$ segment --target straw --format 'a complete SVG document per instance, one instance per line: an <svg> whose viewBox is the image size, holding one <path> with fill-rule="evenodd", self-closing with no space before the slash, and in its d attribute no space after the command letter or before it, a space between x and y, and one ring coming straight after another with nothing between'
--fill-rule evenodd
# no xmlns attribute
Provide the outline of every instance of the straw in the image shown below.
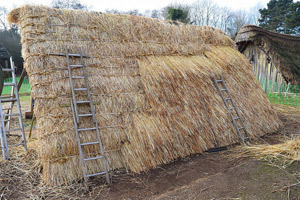
<svg viewBox="0 0 300 200"><path fill-rule="evenodd" d="M22 52L25 62L25 67L30 80L32 95L35 100L35 112L40 145L38 153L43 167L42 179L49 185L70 184L70 182L83 178L69 100L71 93L65 57L55 55L64 52L67 45L71 53L78 53L78 48L91 57L84 60L87 67L88 79L97 117L108 166L110 170L125 168L134 173L138 173L189 155L202 152L210 148L232 144L239 140L229 115L211 79L214 75L218 78L223 77L239 110L251 137L257 137L276 131L281 123L256 79L252 74L251 67L246 58L235 49L234 42L218 29L188 25L175 25L166 21L136 16L107 14L92 12L56 9L38 6L27 5L13 10L9 15L9 22L20 24L22 40ZM101 161L91 161L87 167L90 174L104 170ZM84 148L84 153L93 156L100 154L96 145ZM96 136L87 132L82 135L82 142L94 141ZM90 121L86 119L81 122L85 127L89 126ZM74 64L79 64L79 59L71 59ZM80 108L81 113L88 108ZM81 74L78 70L75 75Z"/></svg>

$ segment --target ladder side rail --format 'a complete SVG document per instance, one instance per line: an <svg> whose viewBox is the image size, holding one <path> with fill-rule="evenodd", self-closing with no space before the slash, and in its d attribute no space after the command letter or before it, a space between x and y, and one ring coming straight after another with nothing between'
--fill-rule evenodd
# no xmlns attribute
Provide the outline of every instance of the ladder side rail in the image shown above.
<svg viewBox="0 0 300 200"><path fill-rule="evenodd" d="M9 108L7 112L7 114L12 114L13 104L14 106L14 101L11 101L9 104ZM10 124L11 116L7 116L6 118L5 116L5 120L7 120L6 125L7 128L5 129L9 130L10 128ZM13 86L11 86L11 98L14 98L14 93L15 87ZM12 72L11 72L12 74L14 73Z"/></svg>
<svg viewBox="0 0 300 200"><path fill-rule="evenodd" d="M1 148L3 156L3 159L6 159L6 150L4 142L3 133L2 128L1 126L0 132L0 136Z"/></svg>
<svg viewBox="0 0 300 200"><path fill-rule="evenodd" d="M83 58L82 51L80 48L80 58L82 66L83 72L85 78L84 78L87 90L89 101L90 106L92 114L93 119L95 124L97 136L98 143L99 141L100 152L103 157L102 159L105 172L106 178L109 185L110 183L110 181L106 164L106 159L105 159L103 147L101 138L100 134L97 120L95 114L94 106L92 100L91 94L90 93L88 81L87 77L87 73L85 67L85 63L83 62Z"/></svg>
<svg viewBox="0 0 300 200"><path fill-rule="evenodd" d="M214 77L214 82L225 105L225 106L227 109L230 115L234 126L238 133L238 136L243 143L244 143L244 140L238 128L233 116L227 103L220 88L216 79ZM225 81L221 80L223 81L221 82L223 86L227 91L228 92L228 90L223 82ZM230 100L232 99L229 93L228 93L229 95ZM234 105L233 103L233 107L235 107Z"/></svg>
<svg viewBox="0 0 300 200"><path fill-rule="evenodd" d="M218 83L214 77L214 82L217 89L225 105L227 109L228 111L229 109L229 107L225 99L219 86Z"/></svg>
<svg viewBox="0 0 300 200"><path fill-rule="evenodd" d="M248 136L249 141L250 139L250 138L243 121L241 118L240 114L232 98L228 89L226 89L226 91L229 97L235 111L238 117L240 122L241 122L242 126L244 129L244 131L247 138ZM240 135L241 135L239 127L236 126L236 128ZM222 84L225 89L226 87L226 86L223 80L222 83ZM244 138L243 141L244 143Z"/></svg>
<svg viewBox="0 0 300 200"><path fill-rule="evenodd" d="M4 159L10 159L8 146L7 144L7 140L5 131L4 118L2 110L2 103L0 99L0 109L1 113L0 111L1 125L1 134L0 138L1 140L1 144L3 156Z"/></svg>
<svg viewBox="0 0 300 200"><path fill-rule="evenodd" d="M70 64L70 59L69 55L68 48L66 48L66 57L68 68L69 75L71 88L72 92L72 96L74 104L74 109L77 121L78 124L80 121L78 114L78 108L76 102L76 95L74 91L74 85L72 77L72 70Z"/></svg>
<svg viewBox="0 0 300 200"><path fill-rule="evenodd" d="M87 172L85 166L83 155L80 139L79 133L78 130L78 123L77 125L75 110L74 105L76 104L72 98L70 98L71 106L71 107L73 118L75 129L76 136L79 150L80 158L83 171L84 179L85 183L87 183Z"/></svg>
<svg viewBox="0 0 300 200"><path fill-rule="evenodd" d="M26 70L24 69L23 69L19 80L17 86L17 87L18 93L21 87L26 74ZM7 110L6 114L11 114L10 109L12 110L15 102L13 101L12 100L10 107L8 108L11 108ZM11 94L12 98L15 98L15 94L13 94L15 93ZM5 121L5 125L7 122L9 121ZM9 127L8 128L9 130Z"/></svg>
<svg viewBox="0 0 300 200"><path fill-rule="evenodd" d="M232 105L233 104L234 105L234 109L237 115L242 126L242 127L239 128L243 128L246 136L246 138L247 136L250 141L250 138L245 126L243 120L242 120L238 110L236 106L234 104L231 98ZM237 130L240 131L240 129Z"/></svg>
<svg viewBox="0 0 300 200"><path fill-rule="evenodd" d="M17 109L19 114L18 119L19 117L19 125L21 129L22 140L22 144L23 144L25 150L27 150L26 139L24 129L22 117L21 111L21 107L19 97L18 90L17 88L14 88L14 93L17 100ZM13 82L15 85L15 87L17 87L16 81L15 68L14 64L12 60L12 56L11 58L11 64L12 74Z"/></svg>
<svg viewBox="0 0 300 200"><path fill-rule="evenodd" d="M243 143L244 143L244 140L240 131L236 122L232 113L229 108L228 104L225 99L224 97L222 98L225 100L224 103L228 111L228 113L229 113L232 120L234 126L237 131L238 135L238 136ZM223 96L223 95L221 92L221 96ZM231 97L230 98L231 100Z"/></svg>

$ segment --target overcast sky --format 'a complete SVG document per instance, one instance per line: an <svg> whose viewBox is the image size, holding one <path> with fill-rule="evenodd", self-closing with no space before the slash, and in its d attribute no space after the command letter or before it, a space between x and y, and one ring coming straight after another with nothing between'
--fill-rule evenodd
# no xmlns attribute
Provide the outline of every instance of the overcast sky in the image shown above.
<svg viewBox="0 0 300 200"><path fill-rule="evenodd" d="M173 2L177 2L190 3L194 2L196 0L175 0L177 1L171 0L81 0L82 3L87 5L91 10L98 11L104 11L107 9L115 9L125 11L130 10L137 9L143 12L143 11L147 10L160 9L164 7ZM252 7L259 3L265 5L270 0L212 0L221 6L226 6L235 9L247 9ZM30 3L37 4L50 5L52 0L0 0L0 5L11 9L18 6Z"/></svg>

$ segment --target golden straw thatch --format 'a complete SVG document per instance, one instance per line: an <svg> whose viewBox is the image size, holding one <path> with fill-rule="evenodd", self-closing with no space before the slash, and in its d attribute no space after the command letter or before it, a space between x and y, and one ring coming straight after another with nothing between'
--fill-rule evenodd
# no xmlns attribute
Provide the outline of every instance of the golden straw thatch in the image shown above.
<svg viewBox="0 0 300 200"><path fill-rule="evenodd" d="M251 66L243 55L234 49L234 43L220 31L212 28L187 25L175 25L164 21L136 16L106 14L93 12L62 10L29 5L13 10L9 15L9 22L20 24L22 39L23 55L35 102L35 111L40 142L39 153L43 166L43 180L49 184L63 184L81 178L82 174L70 105L71 92L65 58L54 54L64 53L66 45L72 53L78 53L79 46L90 58L85 60L92 94L100 129L109 169L126 168L132 172L137 173L194 153L200 153L211 148L232 144L239 141L229 115L211 79L214 76L222 76L226 83L239 110L251 137L257 137L276 131L280 125L279 120L255 77L252 75ZM100 161L91 161L88 171L97 173L102 167ZM99 150L95 147L84 148L85 153L95 155ZM87 133L83 136L85 141L94 140L92 135ZM88 120L80 122L88 124ZM75 63L80 61L73 59Z"/></svg>

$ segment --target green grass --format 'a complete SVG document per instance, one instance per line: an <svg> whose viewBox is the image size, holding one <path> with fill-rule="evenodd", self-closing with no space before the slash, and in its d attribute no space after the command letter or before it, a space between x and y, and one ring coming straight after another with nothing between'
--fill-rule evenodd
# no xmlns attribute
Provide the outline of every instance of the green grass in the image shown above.
<svg viewBox="0 0 300 200"><path fill-rule="evenodd" d="M25 93L30 93L31 91L31 89L28 78L25 78L23 81L23 82L19 91L20 94ZM4 86L3 88L2 95L9 95L11 92L11 88L13 87L9 86ZM10 83L12 82L12 78L7 78L3 81L6 83ZM17 82L19 81L20 77L17 77Z"/></svg>
<svg viewBox="0 0 300 200"><path fill-rule="evenodd" d="M30 94L28 95L20 95L19 98L21 102L29 102L30 103L31 98Z"/></svg>
<svg viewBox="0 0 300 200"><path fill-rule="evenodd" d="M300 85L295 85L281 84L276 82L264 80L265 79L260 79L260 83L262 87L269 99L271 103L281 104L288 105L296 106L300 106Z"/></svg>
<svg viewBox="0 0 300 200"><path fill-rule="evenodd" d="M274 94L267 94L268 97L271 103L283 104L285 105L300 106L300 98L299 94L291 94L293 95L289 94L286 95L282 93L283 94L276 94L272 93ZM299 96L296 96L297 95Z"/></svg>

